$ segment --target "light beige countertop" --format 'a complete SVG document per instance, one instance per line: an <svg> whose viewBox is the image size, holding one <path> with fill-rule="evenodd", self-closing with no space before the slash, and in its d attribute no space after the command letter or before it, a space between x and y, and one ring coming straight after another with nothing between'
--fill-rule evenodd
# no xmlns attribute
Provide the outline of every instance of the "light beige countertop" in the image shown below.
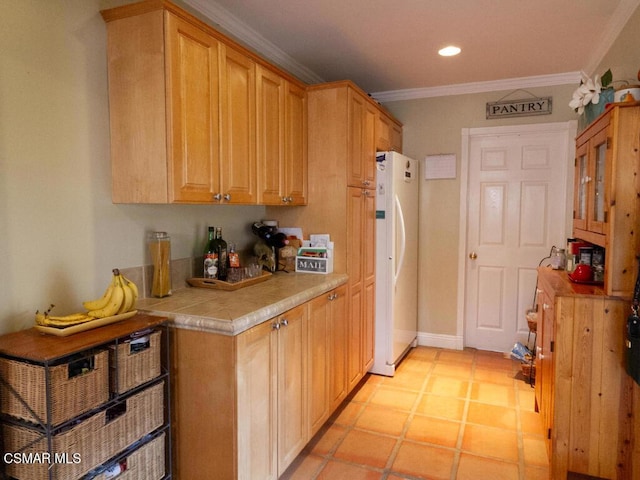
<svg viewBox="0 0 640 480"><path fill-rule="evenodd" d="M138 300L137 307L140 312L169 317L177 328L195 330L233 336L302 304L347 282L348 275L334 273L325 275L319 274L277 272L264 282L232 291L193 287L188 287L176 290L171 296L163 298L146 298Z"/></svg>

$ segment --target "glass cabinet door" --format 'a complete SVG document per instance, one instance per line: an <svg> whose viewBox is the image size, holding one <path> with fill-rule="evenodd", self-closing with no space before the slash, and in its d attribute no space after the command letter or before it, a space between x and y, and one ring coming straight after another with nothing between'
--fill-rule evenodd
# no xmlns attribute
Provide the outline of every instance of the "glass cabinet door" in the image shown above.
<svg viewBox="0 0 640 480"><path fill-rule="evenodd" d="M591 189L588 210L588 230L599 233L605 233L605 226L607 210L606 199L607 169L607 130L605 129L595 135L591 142L591 156L592 154L589 176L589 189Z"/></svg>
<svg viewBox="0 0 640 480"><path fill-rule="evenodd" d="M587 143L576 150L576 156L575 174L574 185L574 206L573 221L574 227L582 230L586 229L587 223L587 205L588 168Z"/></svg>

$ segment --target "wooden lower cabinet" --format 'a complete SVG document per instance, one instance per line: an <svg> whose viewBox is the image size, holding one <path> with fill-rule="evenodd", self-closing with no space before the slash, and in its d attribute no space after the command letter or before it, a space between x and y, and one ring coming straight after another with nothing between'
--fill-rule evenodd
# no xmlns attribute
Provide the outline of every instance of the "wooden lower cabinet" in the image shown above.
<svg viewBox="0 0 640 480"><path fill-rule="evenodd" d="M310 431L310 437L315 434L339 405L347 397L346 366L347 340L347 289L346 285L336 289L309 302L309 323L308 396Z"/></svg>
<svg viewBox="0 0 640 480"><path fill-rule="evenodd" d="M624 363L626 318L630 311L630 302L618 298L605 296L601 287L574 284L567 277L566 272L540 268L538 276L538 344L536 374L536 405L548 434L548 448L550 455L550 479L565 480L568 472L614 480L639 479L639 463L634 435L640 427L640 419L634 416L633 402L640 389L626 373Z"/></svg>
<svg viewBox="0 0 640 480"><path fill-rule="evenodd" d="M236 479L257 480L278 479L335 409L347 395L345 370L346 352L346 286L342 286L233 337L176 328L174 347L174 373L179 376L174 383L175 429L174 448L177 478L209 479L215 471L217 480Z"/></svg>

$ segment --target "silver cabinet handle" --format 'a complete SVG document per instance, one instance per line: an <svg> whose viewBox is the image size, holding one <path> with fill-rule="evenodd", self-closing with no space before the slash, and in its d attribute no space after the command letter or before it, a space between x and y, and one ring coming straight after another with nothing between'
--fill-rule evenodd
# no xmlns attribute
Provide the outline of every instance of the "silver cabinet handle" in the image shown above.
<svg viewBox="0 0 640 480"><path fill-rule="evenodd" d="M276 321L277 322L273 322L272 327L272 329L277 330L281 329L280 328L280 323Z"/></svg>
<svg viewBox="0 0 640 480"><path fill-rule="evenodd" d="M213 199L216 201L220 201L222 197L223 196L219 193L217 193L213 195Z"/></svg>
<svg viewBox="0 0 640 480"><path fill-rule="evenodd" d="M280 325L284 326L288 326L288 320L285 318L280 321Z"/></svg>
<svg viewBox="0 0 640 480"><path fill-rule="evenodd" d="M225 201L229 201L231 200L231 196L228 192L227 194L225 194L223 198L224 198Z"/></svg>

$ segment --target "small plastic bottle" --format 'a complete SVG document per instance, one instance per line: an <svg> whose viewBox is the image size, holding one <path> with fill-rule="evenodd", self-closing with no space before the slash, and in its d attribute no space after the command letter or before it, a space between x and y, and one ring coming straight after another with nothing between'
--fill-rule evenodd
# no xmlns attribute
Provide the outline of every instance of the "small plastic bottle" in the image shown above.
<svg viewBox="0 0 640 480"><path fill-rule="evenodd" d="M151 295L155 297L163 297L171 295L171 249L170 238L166 232L152 232L149 237L149 249L153 266L153 278L151 288Z"/></svg>

